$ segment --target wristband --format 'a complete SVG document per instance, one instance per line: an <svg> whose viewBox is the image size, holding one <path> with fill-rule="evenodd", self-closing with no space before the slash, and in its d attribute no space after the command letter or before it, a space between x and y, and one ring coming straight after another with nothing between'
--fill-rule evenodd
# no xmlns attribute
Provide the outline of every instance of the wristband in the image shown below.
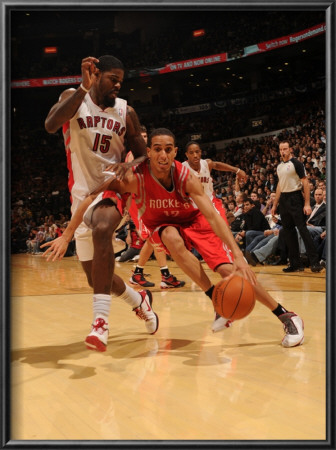
<svg viewBox="0 0 336 450"><path fill-rule="evenodd" d="M239 167L236 173L237 175L239 173L241 169Z"/></svg>
<svg viewBox="0 0 336 450"><path fill-rule="evenodd" d="M87 93L89 92L89 89L87 89L83 86L82 82L79 87L84 91Z"/></svg>

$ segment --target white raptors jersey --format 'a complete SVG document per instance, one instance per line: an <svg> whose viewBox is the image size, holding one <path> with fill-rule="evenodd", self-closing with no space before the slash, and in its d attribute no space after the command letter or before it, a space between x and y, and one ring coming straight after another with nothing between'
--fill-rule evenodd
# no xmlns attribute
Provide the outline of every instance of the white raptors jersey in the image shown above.
<svg viewBox="0 0 336 450"><path fill-rule="evenodd" d="M213 187L213 183L208 164L206 160L201 158L200 163L200 170L199 172L191 168L191 167L188 162L188 161L183 162L182 164L186 167L195 175L199 178L203 187L205 193L212 201L214 196Z"/></svg>
<svg viewBox="0 0 336 450"><path fill-rule="evenodd" d="M115 107L109 107L103 110L92 101L91 97L88 92L74 116L63 127L63 132L68 163L69 175L69 187L72 199L72 212L74 212L81 200L99 186L106 179L106 175L102 173L108 164L121 162L124 155L124 139L126 131L126 121L127 101L116 97Z"/></svg>

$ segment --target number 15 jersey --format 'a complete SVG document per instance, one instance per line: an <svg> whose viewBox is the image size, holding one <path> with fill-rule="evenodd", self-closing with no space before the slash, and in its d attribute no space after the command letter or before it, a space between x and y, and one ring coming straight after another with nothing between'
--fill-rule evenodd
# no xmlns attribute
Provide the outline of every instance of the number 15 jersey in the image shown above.
<svg viewBox="0 0 336 450"><path fill-rule="evenodd" d="M69 174L68 184L72 199L72 212L74 212L80 202L91 192L104 182L106 176L102 173L108 164L122 162L124 155L124 144L126 129L126 122L127 102L119 98L115 98L115 106L102 109L92 101L91 97L88 92L85 96L82 103L75 114L68 122L63 125L63 131Z"/></svg>

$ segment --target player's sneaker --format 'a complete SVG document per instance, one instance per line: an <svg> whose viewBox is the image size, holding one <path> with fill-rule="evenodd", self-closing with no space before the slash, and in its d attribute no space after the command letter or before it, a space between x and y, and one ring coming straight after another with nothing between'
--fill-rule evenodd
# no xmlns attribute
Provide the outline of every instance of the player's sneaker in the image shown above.
<svg viewBox="0 0 336 450"><path fill-rule="evenodd" d="M133 273L129 281L133 284L138 285L145 287L154 287L155 285L155 284L145 279L144 275L141 273Z"/></svg>
<svg viewBox="0 0 336 450"><path fill-rule="evenodd" d="M282 341L282 345L285 347L294 347L303 344L304 340L304 324L302 319L297 315L293 312L288 312L279 316L279 318L283 324L284 329L286 334Z"/></svg>
<svg viewBox="0 0 336 450"><path fill-rule="evenodd" d="M223 317L216 313L214 321L212 325L212 330L214 333L217 332L221 331L232 326L232 321Z"/></svg>
<svg viewBox="0 0 336 450"><path fill-rule="evenodd" d="M177 288L182 287L186 284L185 283L184 281L177 280L176 277L171 274L167 277L166 277L162 275L161 283L160 284L160 288L162 289Z"/></svg>
<svg viewBox="0 0 336 450"><path fill-rule="evenodd" d="M109 328L107 323L104 318L97 316L93 324L92 325L92 329L89 335L86 337L85 342L87 348L93 350L104 352L106 349L109 332Z"/></svg>
<svg viewBox="0 0 336 450"><path fill-rule="evenodd" d="M157 314L153 311L151 307L152 303L152 293L148 290L142 290L138 292L142 298L141 302L139 306L133 309L139 319L144 320L147 330L151 334L155 334L158 328L159 324L159 320Z"/></svg>

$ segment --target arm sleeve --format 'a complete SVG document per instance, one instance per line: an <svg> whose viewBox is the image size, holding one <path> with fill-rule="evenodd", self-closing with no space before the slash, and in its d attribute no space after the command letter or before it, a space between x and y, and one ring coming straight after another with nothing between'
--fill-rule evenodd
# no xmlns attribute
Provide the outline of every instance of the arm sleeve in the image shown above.
<svg viewBox="0 0 336 450"><path fill-rule="evenodd" d="M292 158L292 162L294 166L295 170L299 177L301 179L305 177L306 177L305 167L304 166L300 161L295 158Z"/></svg>

